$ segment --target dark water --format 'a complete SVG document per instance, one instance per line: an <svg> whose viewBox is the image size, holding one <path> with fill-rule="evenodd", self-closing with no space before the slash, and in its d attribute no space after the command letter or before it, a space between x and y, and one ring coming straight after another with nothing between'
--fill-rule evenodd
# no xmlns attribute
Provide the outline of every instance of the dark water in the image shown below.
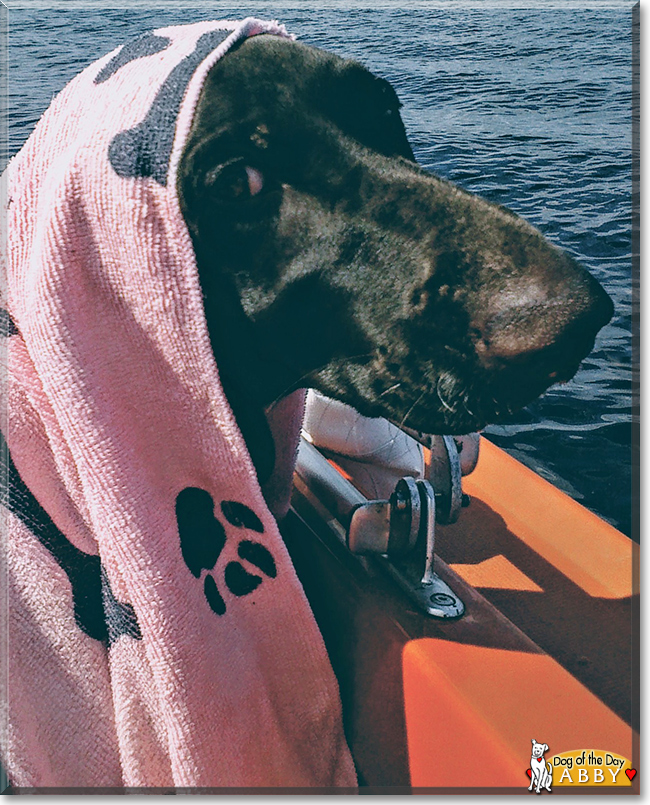
<svg viewBox="0 0 650 805"><path fill-rule="evenodd" d="M590 7L542 0L538 3L327 3L195 4L155 10L134 3L127 8L51 9L37 7L9 12L9 155L17 151L52 98L80 69L129 38L153 27L212 18L255 16L280 19L301 40L359 60L393 83L404 105L403 116L417 159L427 168L522 215L591 270L613 297L617 311L614 320L601 332L595 348L571 383L551 390L506 425L487 428L489 438L626 533L631 533L631 3L590 3Z"/></svg>

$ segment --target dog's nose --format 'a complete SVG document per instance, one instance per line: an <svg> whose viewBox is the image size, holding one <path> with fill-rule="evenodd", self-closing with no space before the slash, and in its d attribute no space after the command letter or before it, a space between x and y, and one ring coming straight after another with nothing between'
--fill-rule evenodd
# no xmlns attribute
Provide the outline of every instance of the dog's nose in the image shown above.
<svg viewBox="0 0 650 805"><path fill-rule="evenodd" d="M534 273L510 284L494 297L473 317L474 331L477 335L475 347L480 362L488 368L496 368L508 365L535 366L535 371L543 370L551 382L561 382L570 379L576 371L582 359L591 351L597 333L613 316L613 303L600 284L587 272L575 265L575 271L564 277L550 280L541 273Z"/></svg>

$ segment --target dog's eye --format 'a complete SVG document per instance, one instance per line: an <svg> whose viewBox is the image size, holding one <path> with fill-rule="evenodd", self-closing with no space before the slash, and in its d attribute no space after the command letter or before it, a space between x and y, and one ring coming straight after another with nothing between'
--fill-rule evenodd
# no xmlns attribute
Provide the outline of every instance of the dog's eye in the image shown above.
<svg viewBox="0 0 650 805"><path fill-rule="evenodd" d="M224 201L243 201L260 193L264 186L264 179L262 173L257 169L246 165L242 159L236 159L225 163L208 172L205 177L205 185L212 195Z"/></svg>

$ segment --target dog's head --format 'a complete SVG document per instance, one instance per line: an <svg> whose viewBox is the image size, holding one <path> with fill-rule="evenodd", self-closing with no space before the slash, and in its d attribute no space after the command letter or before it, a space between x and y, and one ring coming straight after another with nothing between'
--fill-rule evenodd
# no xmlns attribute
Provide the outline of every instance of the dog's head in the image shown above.
<svg viewBox="0 0 650 805"><path fill-rule="evenodd" d="M544 744L537 743L534 738L532 740L532 758L538 759L543 757L544 752L548 750L548 745Z"/></svg>
<svg viewBox="0 0 650 805"><path fill-rule="evenodd" d="M357 64L295 42L264 36L251 38L214 66L205 83L181 165L178 182L182 208L195 242L209 328L222 373L265 405L295 388L308 385L349 404L365 415L383 417L429 433L461 433L476 430L526 405L553 383L569 380L592 347L597 331L612 317L612 301L591 275L521 218L422 170L413 159L392 87Z"/></svg>

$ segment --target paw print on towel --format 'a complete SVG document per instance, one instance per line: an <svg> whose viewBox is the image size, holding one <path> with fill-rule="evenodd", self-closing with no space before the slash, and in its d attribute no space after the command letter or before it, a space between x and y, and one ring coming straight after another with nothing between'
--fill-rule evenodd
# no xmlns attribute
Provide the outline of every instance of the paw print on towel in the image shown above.
<svg viewBox="0 0 650 805"><path fill-rule="evenodd" d="M176 511L182 556L190 572L198 579L204 570L208 571L204 577L204 594L211 609L218 615L226 614L226 603L212 572L226 543L226 534L224 526L215 514L213 497L206 491L192 486L180 491L176 501ZM263 576L250 572L242 561L229 561L224 572L225 587L234 595L240 597L250 594L263 582ZM248 539L242 539L238 546L238 556L246 563L253 566L268 578L275 578L277 574L275 562L271 553L261 543ZM261 533L265 530L260 519L248 506L235 501L221 501L220 508L226 521L237 528Z"/></svg>

